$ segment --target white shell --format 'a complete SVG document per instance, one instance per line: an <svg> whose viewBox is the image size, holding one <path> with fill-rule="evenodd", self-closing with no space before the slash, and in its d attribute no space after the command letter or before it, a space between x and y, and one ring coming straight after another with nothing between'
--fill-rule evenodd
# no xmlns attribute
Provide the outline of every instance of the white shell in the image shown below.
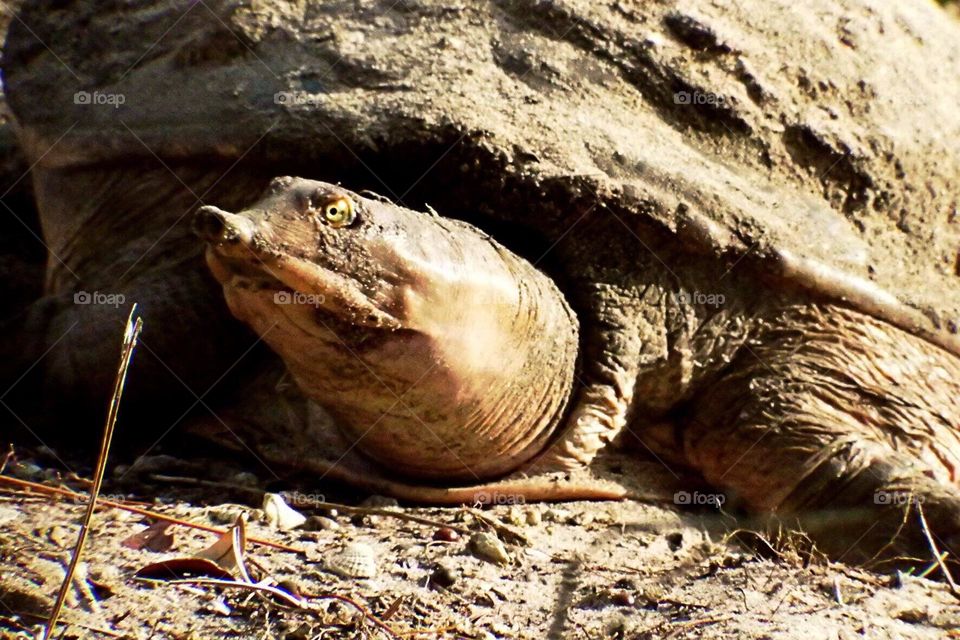
<svg viewBox="0 0 960 640"><path fill-rule="evenodd" d="M469 546L475 556L481 559L497 564L505 564L509 563L511 559L503 543L492 533L481 532L473 535L469 542Z"/></svg>
<svg viewBox="0 0 960 640"><path fill-rule="evenodd" d="M295 528L299 526L305 522L306 517L302 514L289 507L280 494L265 493L263 503L263 511L268 525L279 530L287 530Z"/></svg>
<svg viewBox="0 0 960 640"><path fill-rule="evenodd" d="M373 578L377 573L375 552L369 545L361 543L350 543L339 550L331 553L324 565L327 570L347 578Z"/></svg>

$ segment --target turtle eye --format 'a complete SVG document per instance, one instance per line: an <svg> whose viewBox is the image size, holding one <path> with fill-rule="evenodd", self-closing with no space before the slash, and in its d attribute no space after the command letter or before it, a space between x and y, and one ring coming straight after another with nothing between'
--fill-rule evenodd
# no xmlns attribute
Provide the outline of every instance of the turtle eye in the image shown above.
<svg viewBox="0 0 960 640"><path fill-rule="evenodd" d="M345 227L351 224L356 218L356 214L354 205L351 199L342 196L328 201L322 205L321 211L323 218L327 223L336 228Z"/></svg>

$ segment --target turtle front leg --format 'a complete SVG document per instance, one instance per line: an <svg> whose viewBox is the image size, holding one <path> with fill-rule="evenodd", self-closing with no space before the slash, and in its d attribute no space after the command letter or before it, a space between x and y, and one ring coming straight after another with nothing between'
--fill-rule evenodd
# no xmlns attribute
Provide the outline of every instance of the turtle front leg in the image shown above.
<svg viewBox="0 0 960 640"><path fill-rule="evenodd" d="M572 470L589 465L599 451L616 439L629 420L637 379L651 364L665 360L667 351L662 318L663 308L657 304L653 290L628 284L601 282L583 282L576 288L580 293L577 308L581 321L582 369L576 377L577 390L573 405L560 433L547 449L523 470L528 473L537 473ZM611 274L610 281L623 280L622 274Z"/></svg>
<svg viewBox="0 0 960 640"><path fill-rule="evenodd" d="M843 308L806 306L788 309L773 320L755 342L748 343L726 373L694 400L692 414L681 427L685 458L709 480L753 511L781 514L811 533L820 548L837 559L864 563L878 554L886 558L913 557L927 563L932 555L917 511L921 510L939 548L960 558L960 412L955 401L960 395L960 362L955 356L889 325Z"/></svg>

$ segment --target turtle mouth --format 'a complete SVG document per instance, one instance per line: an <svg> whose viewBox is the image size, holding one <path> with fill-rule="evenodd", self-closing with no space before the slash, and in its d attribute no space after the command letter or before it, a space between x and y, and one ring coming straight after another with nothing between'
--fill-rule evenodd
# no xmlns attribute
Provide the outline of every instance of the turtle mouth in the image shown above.
<svg viewBox="0 0 960 640"><path fill-rule="evenodd" d="M347 278L302 259L283 256L264 260L249 247L245 257L237 257L231 246L225 251L217 245L209 245L206 255L207 263L212 273L225 289L245 298L256 297L259 305L268 304L284 308L275 310L289 316L306 308L324 313L307 315L321 333L334 317L340 324L347 324L368 329L401 329L397 319L382 310L357 290ZM327 318L324 322L316 322L319 317Z"/></svg>
<svg viewBox="0 0 960 640"><path fill-rule="evenodd" d="M206 260L215 278L225 287L254 291L281 292L293 292L276 274L272 273L266 264L252 255L249 259L241 258L225 254L215 246L211 245L206 252Z"/></svg>

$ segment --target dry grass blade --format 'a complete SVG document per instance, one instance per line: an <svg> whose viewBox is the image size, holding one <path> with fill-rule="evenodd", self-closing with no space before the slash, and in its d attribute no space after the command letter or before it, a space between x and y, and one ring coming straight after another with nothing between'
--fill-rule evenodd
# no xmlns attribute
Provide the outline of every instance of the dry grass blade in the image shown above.
<svg viewBox="0 0 960 640"><path fill-rule="evenodd" d="M88 504L71 559L42 637L44 640L48 640L52 633L69 590L86 540L105 471L106 462L111 443L127 373L139 335L142 329L142 320L135 316L137 308L135 303L131 309L125 329L120 360L106 420Z"/></svg>

